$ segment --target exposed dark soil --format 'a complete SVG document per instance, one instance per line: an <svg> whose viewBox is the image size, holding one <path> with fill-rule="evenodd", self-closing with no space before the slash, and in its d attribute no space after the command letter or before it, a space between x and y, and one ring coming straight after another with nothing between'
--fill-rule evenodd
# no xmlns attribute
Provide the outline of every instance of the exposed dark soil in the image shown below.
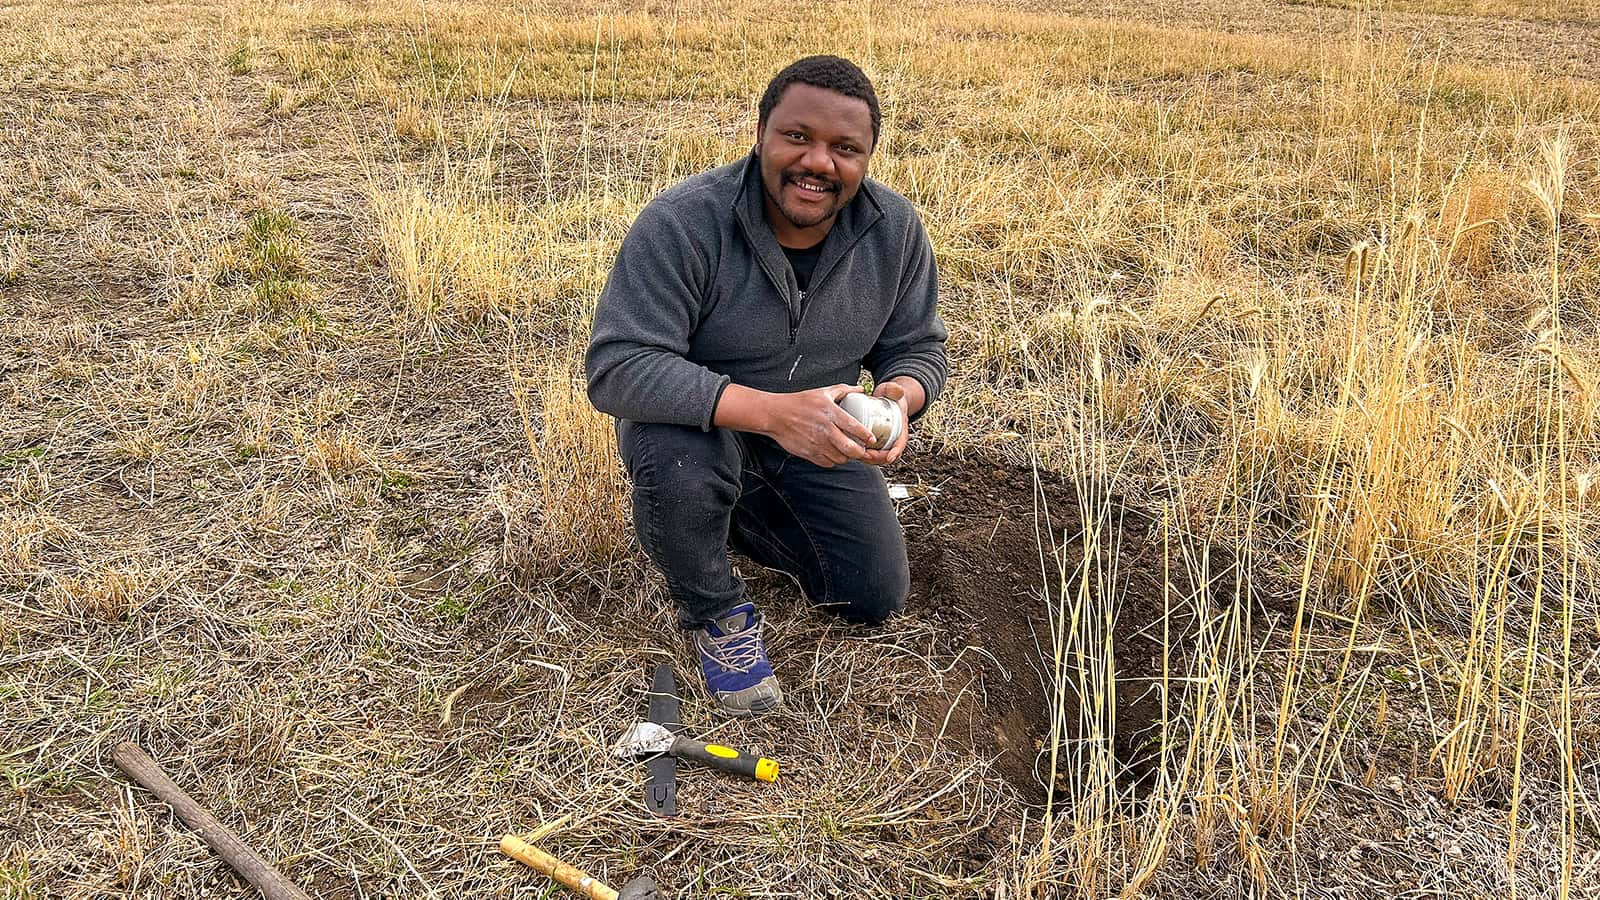
<svg viewBox="0 0 1600 900"><path fill-rule="evenodd" d="M1054 785L1049 784L1050 713L1057 682L1067 685L1062 694L1064 734L1070 743L1086 727L1077 690L1080 663L1075 654L1057 670L1053 622L1066 600L1068 619L1084 573L1082 523L1078 491L1063 476L976 457L922 454L886 473L891 481L934 490L901 502L912 573L911 615L929 617L954 645L975 648L961 656L970 675L969 690L921 699L919 705L930 731L967 735L978 751L995 759L996 769L1028 799L1042 803L1050 789L1068 779L1068 744L1062 746ZM1164 630L1168 647L1183 648L1193 620L1193 585L1177 565L1166 587L1161 539L1149 517L1112 499L1109 531L1101 540L1102 553L1090 563L1088 584L1113 584L1108 600L1114 615L1113 662L1117 685L1112 734L1116 757L1135 781L1148 774L1149 753L1161 728L1160 682ZM1090 587L1088 609L1104 608L1104 600Z"/></svg>

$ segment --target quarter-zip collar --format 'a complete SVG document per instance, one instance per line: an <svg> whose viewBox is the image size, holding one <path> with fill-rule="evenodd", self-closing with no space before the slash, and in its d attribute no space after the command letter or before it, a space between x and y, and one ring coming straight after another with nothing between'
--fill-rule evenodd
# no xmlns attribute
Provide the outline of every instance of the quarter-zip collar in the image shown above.
<svg viewBox="0 0 1600 900"><path fill-rule="evenodd" d="M764 187L761 178L759 156L753 151L745 160L741 188L733 203L733 212L762 268L790 307L792 328L797 328L803 312L802 295L782 249L766 216ZM856 195L838 214L827 236L822 255L812 276L806 296L814 296L837 263L885 215L871 188L871 178L864 178Z"/></svg>

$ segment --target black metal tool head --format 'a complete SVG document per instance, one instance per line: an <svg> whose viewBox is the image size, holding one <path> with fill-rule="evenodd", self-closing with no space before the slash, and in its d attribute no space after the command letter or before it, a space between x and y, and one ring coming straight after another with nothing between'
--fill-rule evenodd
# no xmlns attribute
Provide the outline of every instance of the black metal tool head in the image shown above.
<svg viewBox="0 0 1600 900"><path fill-rule="evenodd" d="M618 893L618 900L667 900L668 895L660 889L654 881L647 877L637 877L625 883Z"/></svg>
<svg viewBox="0 0 1600 900"><path fill-rule="evenodd" d="M660 816L671 816L675 815L676 759L662 753L647 761L648 779L644 789L645 806L653 813ZM674 733L682 729L679 719L679 699L676 693L675 680L670 663L661 663L655 670L648 699L648 720Z"/></svg>

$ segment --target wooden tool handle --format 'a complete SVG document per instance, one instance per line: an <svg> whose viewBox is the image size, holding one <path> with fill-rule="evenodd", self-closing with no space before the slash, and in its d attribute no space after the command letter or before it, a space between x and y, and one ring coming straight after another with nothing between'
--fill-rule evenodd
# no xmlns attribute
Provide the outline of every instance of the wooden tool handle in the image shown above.
<svg viewBox="0 0 1600 900"><path fill-rule="evenodd" d="M182 821L199 834L209 847L243 878L258 889L267 900L311 900L307 894L287 879L172 781L147 754L132 742L122 742L111 751L112 760L123 773L171 807Z"/></svg>
<svg viewBox="0 0 1600 900"><path fill-rule="evenodd" d="M507 834L501 838L499 848L502 853L557 881L566 887L592 900L618 900L618 892L583 871L561 861L538 849L531 846L516 836Z"/></svg>

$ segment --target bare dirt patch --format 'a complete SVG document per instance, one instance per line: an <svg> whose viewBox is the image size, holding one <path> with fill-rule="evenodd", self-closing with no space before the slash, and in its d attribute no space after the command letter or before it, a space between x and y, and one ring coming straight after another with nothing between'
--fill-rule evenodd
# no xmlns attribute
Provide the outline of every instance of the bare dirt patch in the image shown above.
<svg viewBox="0 0 1600 900"><path fill-rule="evenodd" d="M1149 516L1113 500L1112 533L1103 536L1085 571L1082 507L1077 489L1060 473L1032 470L987 458L926 454L890 472L891 479L913 482L927 493L906 502L901 511L912 568L912 614L930 618L969 667L970 681L953 694L924 697L919 706L931 727L968 739L1024 797L1036 802L1071 778L1064 749L1052 779L1050 753L1051 711L1056 685L1062 685L1060 729L1068 744L1084 739L1093 725L1109 729L1117 759L1136 780L1149 772L1148 748L1162 727L1160 691L1164 636L1176 648L1194 620L1189 604L1178 602L1197 593L1187 575L1164 564L1162 541ZM1114 717L1095 713L1093 698L1082 697L1077 686L1094 680L1080 669L1097 664L1069 652L1058 666L1059 633L1070 628L1077 596L1088 598L1076 614L1091 617L1100 609L1113 611L1114 639L1097 647L1113 646L1116 690Z"/></svg>

